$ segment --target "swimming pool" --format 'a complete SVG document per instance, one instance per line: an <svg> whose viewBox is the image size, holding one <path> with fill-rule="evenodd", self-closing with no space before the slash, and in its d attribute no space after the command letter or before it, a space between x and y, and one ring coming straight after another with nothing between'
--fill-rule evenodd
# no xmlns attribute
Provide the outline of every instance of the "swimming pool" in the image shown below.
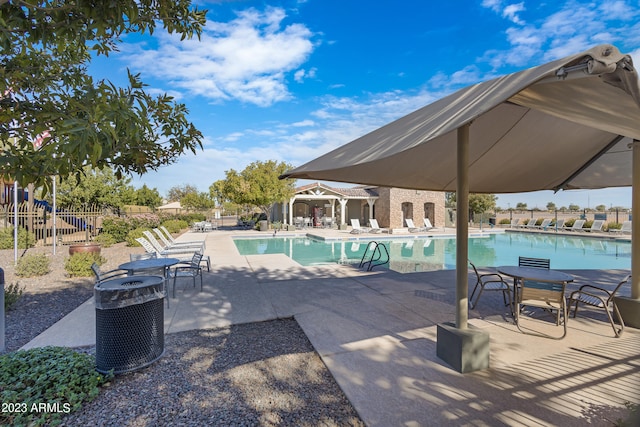
<svg viewBox="0 0 640 427"><path fill-rule="evenodd" d="M501 265L517 265L519 256L551 258L551 269L631 269L631 242L573 236L521 233L499 233L469 238L469 258L479 267L495 267ZM241 255L278 254L285 254L303 266L340 263L355 264L359 263L366 248L369 240L358 240L326 241L303 237L273 237L271 238L237 238L233 240ZM388 268L401 272L428 271L455 268L455 254L456 238L437 237L428 239L402 238L395 240L378 240L387 247L391 259ZM371 236L370 240L376 240L376 236Z"/></svg>

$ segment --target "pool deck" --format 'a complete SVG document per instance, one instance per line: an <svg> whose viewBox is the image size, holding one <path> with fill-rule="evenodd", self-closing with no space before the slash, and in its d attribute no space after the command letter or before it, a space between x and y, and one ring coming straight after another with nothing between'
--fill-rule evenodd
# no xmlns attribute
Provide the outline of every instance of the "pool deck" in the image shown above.
<svg viewBox="0 0 640 427"><path fill-rule="evenodd" d="M463 425L556 426L612 425L619 416L625 416L625 402L640 403L640 330L627 328L620 338L615 338L610 326L599 312L582 308L578 317L569 319L567 337L561 341L521 334L516 328L500 296L492 293L483 296L477 308L469 311L469 325L490 333L490 369L461 375L436 356L436 324L455 321L455 271L448 270L402 274L388 270L365 272L348 265L327 265L303 267L284 255L262 255L240 256L233 242L233 236L270 236L267 232L218 230L206 233L186 233L177 240L206 239L206 255L212 258L211 272L204 272L204 291L178 289L177 296L165 310L165 332L170 333L291 317L295 318L367 426L400 426ZM95 344L95 308L91 299L30 342L24 348L52 345L79 347ZM569 292L586 282L612 287L629 271L573 270L575 280L569 287ZM317 229L308 232L333 239L376 238L380 234L352 235L345 231ZM428 236L450 234L453 229L424 233ZM469 276L470 291L476 278ZM562 327L548 326L554 333Z"/></svg>

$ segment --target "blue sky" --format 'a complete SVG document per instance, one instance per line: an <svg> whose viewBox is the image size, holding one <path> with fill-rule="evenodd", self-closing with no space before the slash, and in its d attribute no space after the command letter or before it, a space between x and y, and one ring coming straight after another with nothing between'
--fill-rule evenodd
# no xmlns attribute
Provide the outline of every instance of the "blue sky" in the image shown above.
<svg viewBox="0 0 640 427"><path fill-rule="evenodd" d="M120 53L95 60L90 70L94 75L123 85L127 68L140 75L151 93L168 93L187 106L190 120L204 133L204 149L195 155L186 154L175 164L133 179L133 185L156 187L163 196L172 186L190 184L204 191L230 169L241 170L255 160L275 160L300 165L408 113L465 86L563 57L602 43L612 43L640 63L640 3L636 0L542 2L530 1L474 0L423 1L351 0L209 1L201 0L194 3L209 10L207 25L201 39L184 41L157 31L153 37L128 36L120 46ZM505 208L524 202L531 208L553 202L559 207L574 204L587 208L598 205L631 207L631 190L627 188L592 191L542 192L498 196L498 206ZM327 183L338 187L349 184Z"/></svg>

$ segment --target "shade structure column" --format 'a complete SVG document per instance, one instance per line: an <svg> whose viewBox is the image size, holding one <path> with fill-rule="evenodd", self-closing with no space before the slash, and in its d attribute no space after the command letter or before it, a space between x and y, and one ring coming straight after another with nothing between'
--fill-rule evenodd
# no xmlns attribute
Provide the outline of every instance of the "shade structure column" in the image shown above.
<svg viewBox="0 0 640 427"><path fill-rule="evenodd" d="M460 329L466 329L468 320L468 269L467 265L468 255L469 198L469 184L468 173L469 151L469 123L457 129L457 159L456 220L456 327Z"/></svg>
<svg viewBox="0 0 640 427"><path fill-rule="evenodd" d="M469 205L468 201L469 189L468 169L469 159L469 132L470 124L465 124L457 129L457 174L456 205L457 209L456 232L456 323L442 323L437 325L437 339L436 348L437 356L446 362L459 372L464 373L485 369L489 367L490 353L490 338L488 333L474 328L468 328L468 235Z"/></svg>
<svg viewBox="0 0 640 427"><path fill-rule="evenodd" d="M637 215L640 211L640 141L634 139L632 151L633 155L632 166L632 213L633 217L632 222L632 252L631 269L632 273L631 282L631 299L640 299L640 242L638 239L640 236L640 220Z"/></svg>

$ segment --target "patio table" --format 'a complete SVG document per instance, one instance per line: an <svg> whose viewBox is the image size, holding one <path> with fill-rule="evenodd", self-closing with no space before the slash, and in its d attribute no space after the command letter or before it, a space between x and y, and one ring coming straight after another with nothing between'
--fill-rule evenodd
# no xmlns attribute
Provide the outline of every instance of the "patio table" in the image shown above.
<svg viewBox="0 0 640 427"><path fill-rule="evenodd" d="M557 270L542 268L514 266L500 266L495 270L499 273L513 278L513 296L514 294L513 304L516 304L518 300L517 291L517 283L521 280L529 280L538 282L557 283L565 285L574 280L572 275Z"/></svg>

